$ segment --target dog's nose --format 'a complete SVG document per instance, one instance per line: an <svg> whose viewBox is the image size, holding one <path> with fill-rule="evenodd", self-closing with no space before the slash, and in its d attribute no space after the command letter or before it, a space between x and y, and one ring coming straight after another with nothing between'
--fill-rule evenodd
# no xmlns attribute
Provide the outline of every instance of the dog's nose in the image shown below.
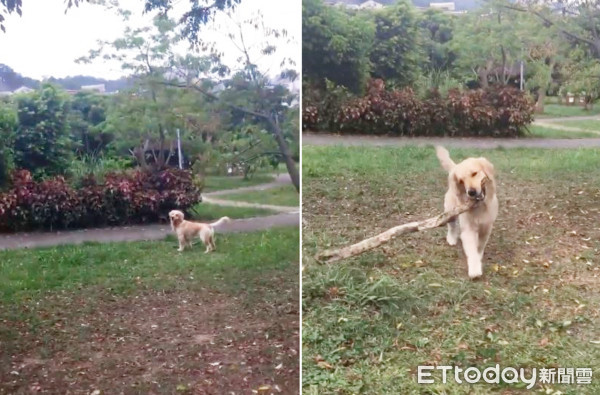
<svg viewBox="0 0 600 395"><path fill-rule="evenodd" d="M467 193L471 197L475 197L477 195L477 191L474 189L470 188Z"/></svg>

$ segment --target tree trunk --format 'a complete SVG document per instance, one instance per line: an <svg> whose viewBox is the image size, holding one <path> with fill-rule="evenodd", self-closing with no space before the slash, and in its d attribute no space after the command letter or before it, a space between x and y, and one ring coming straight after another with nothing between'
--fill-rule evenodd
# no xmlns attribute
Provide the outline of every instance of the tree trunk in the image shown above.
<svg viewBox="0 0 600 395"><path fill-rule="evenodd" d="M478 75L479 79L480 87L485 89L489 87L488 78L488 71L484 69L480 69L479 71L478 69Z"/></svg>
<svg viewBox="0 0 600 395"><path fill-rule="evenodd" d="M295 188L298 193L300 192L300 184L299 173L294 162L287 144L283 136L283 134L276 120L275 121L269 117L268 121L271 127L273 135L278 145L279 150L283 157L289 174L293 184Z"/></svg>
<svg viewBox="0 0 600 395"><path fill-rule="evenodd" d="M147 139L142 146L138 146L131 150L130 151L132 155L135 159L140 167L145 171L149 171L150 170L150 166L148 164L146 160L146 152L148 148L149 144L149 140Z"/></svg>
<svg viewBox="0 0 600 395"><path fill-rule="evenodd" d="M538 93L538 97L535 106L535 113L536 113L540 114L544 112L544 101L546 97L546 92L545 88L541 87L540 86Z"/></svg>

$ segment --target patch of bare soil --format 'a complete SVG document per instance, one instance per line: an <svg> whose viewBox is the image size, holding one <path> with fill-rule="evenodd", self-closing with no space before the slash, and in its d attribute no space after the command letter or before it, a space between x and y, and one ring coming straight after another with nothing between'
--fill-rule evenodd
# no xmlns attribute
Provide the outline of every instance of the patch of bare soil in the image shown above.
<svg viewBox="0 0 600 395"><path fill-rule="evenodd" d="M0 312L5 317L18 314L19 319L3 320L0 324L3 342L0 342L0 394L41 393L84 394L163 394L182 393L205 394L249 394L255 391L261 394L296 394L299 388L299 320L297 288L288 293L282 292L277 300L251 302L246 298L204 291L178 291L167 293L148 292L118 298L99 291L95 296L68 293L55 294L30 302L18 312Z"/></svg>
<svg viewBox="0 0 600 395"><path fill-rule="evenodd" d="M507 177L499 185L500 212L486 251L486 262L498 265L508 273L524 269L545 272L550 268L576 261L582 263L569 268L570 274L576 278L584 278L587 282L600 284L600 277L594 266L586 265L598 258L598 242L600 235L598 198L600 200L600 189L593 183L556 180L544 180L544 184L534 184ZM315 238L318 250L351 244L398 225L431 217L443 212L443 196L445 192L443 180L438 187L430 185L423 186L410 179L398 179L377 191L365 180L339 181L337 188L326 180L320 180L307 183L303 197L303 231L306 239ZM448 255L446 260L464 262L460 247L454 248L445 245L445 228L403 237L376 250L374 254L382 254L394 263L399 254L407 254L418 259L425 260L433 254ZM466 276L466 264L449 273ZM311 256L317 251L305 248L305 254ZM367 198L365 191L370 191Z"/></svg>

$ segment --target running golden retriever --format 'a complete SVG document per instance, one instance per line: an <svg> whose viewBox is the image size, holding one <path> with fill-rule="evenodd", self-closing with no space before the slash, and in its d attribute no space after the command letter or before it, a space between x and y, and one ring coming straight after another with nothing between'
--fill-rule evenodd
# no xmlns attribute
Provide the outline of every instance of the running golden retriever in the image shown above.
<svg viewBox="0 0 600 395"><path fill-rule="evenodd" d="M498 213L498 202L496 194L496 186L494 178L494 167L488 160L482 157L478 158L468 158L457 164L451 159L449 153L444 147L436 146L436 153L443 168L449 172L449 185L444 202L445 211L450 210L469 199L475 200L479 202L473 209L459 215L457 219L448 224L447 243L456 246L459 236L467 259L469 277L473 279L482 276L482 262L484 250L492 230L493 225Z"/></svg>
<svg viewBox="0 0 600 395"><path fill-rule="evenodd" d="M188 221L184 219L184 213L178 210L171 210L169 214L172 229L176 233L179 243L178 251L183 251L186 246L192 246L192 241L194 237L199 237L200 239L206 247L206 253L216 250L214 232L214 227L221 225L223 223L230 221L230 217L221 217L218 221L211 223L201 223Z"/></svg>

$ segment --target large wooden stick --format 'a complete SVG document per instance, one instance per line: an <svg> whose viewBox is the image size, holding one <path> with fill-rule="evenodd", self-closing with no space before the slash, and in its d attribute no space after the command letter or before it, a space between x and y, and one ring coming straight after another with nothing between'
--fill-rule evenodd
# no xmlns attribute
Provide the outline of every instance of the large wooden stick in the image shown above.
<svg viewBox="0 0 600 395"><path fill-rule="evenodd" d="M331 263L343 259L358 255L375 248L402 234L420 231L434 228L442 226L448 223L460 214L469 210L475 206L478 202L474 200L471 200L451 210L429 219L421 221L413 222L394 227L384 232L355 244L343 248L326 250L316 255L316 260L325 263Z"/></svg>

